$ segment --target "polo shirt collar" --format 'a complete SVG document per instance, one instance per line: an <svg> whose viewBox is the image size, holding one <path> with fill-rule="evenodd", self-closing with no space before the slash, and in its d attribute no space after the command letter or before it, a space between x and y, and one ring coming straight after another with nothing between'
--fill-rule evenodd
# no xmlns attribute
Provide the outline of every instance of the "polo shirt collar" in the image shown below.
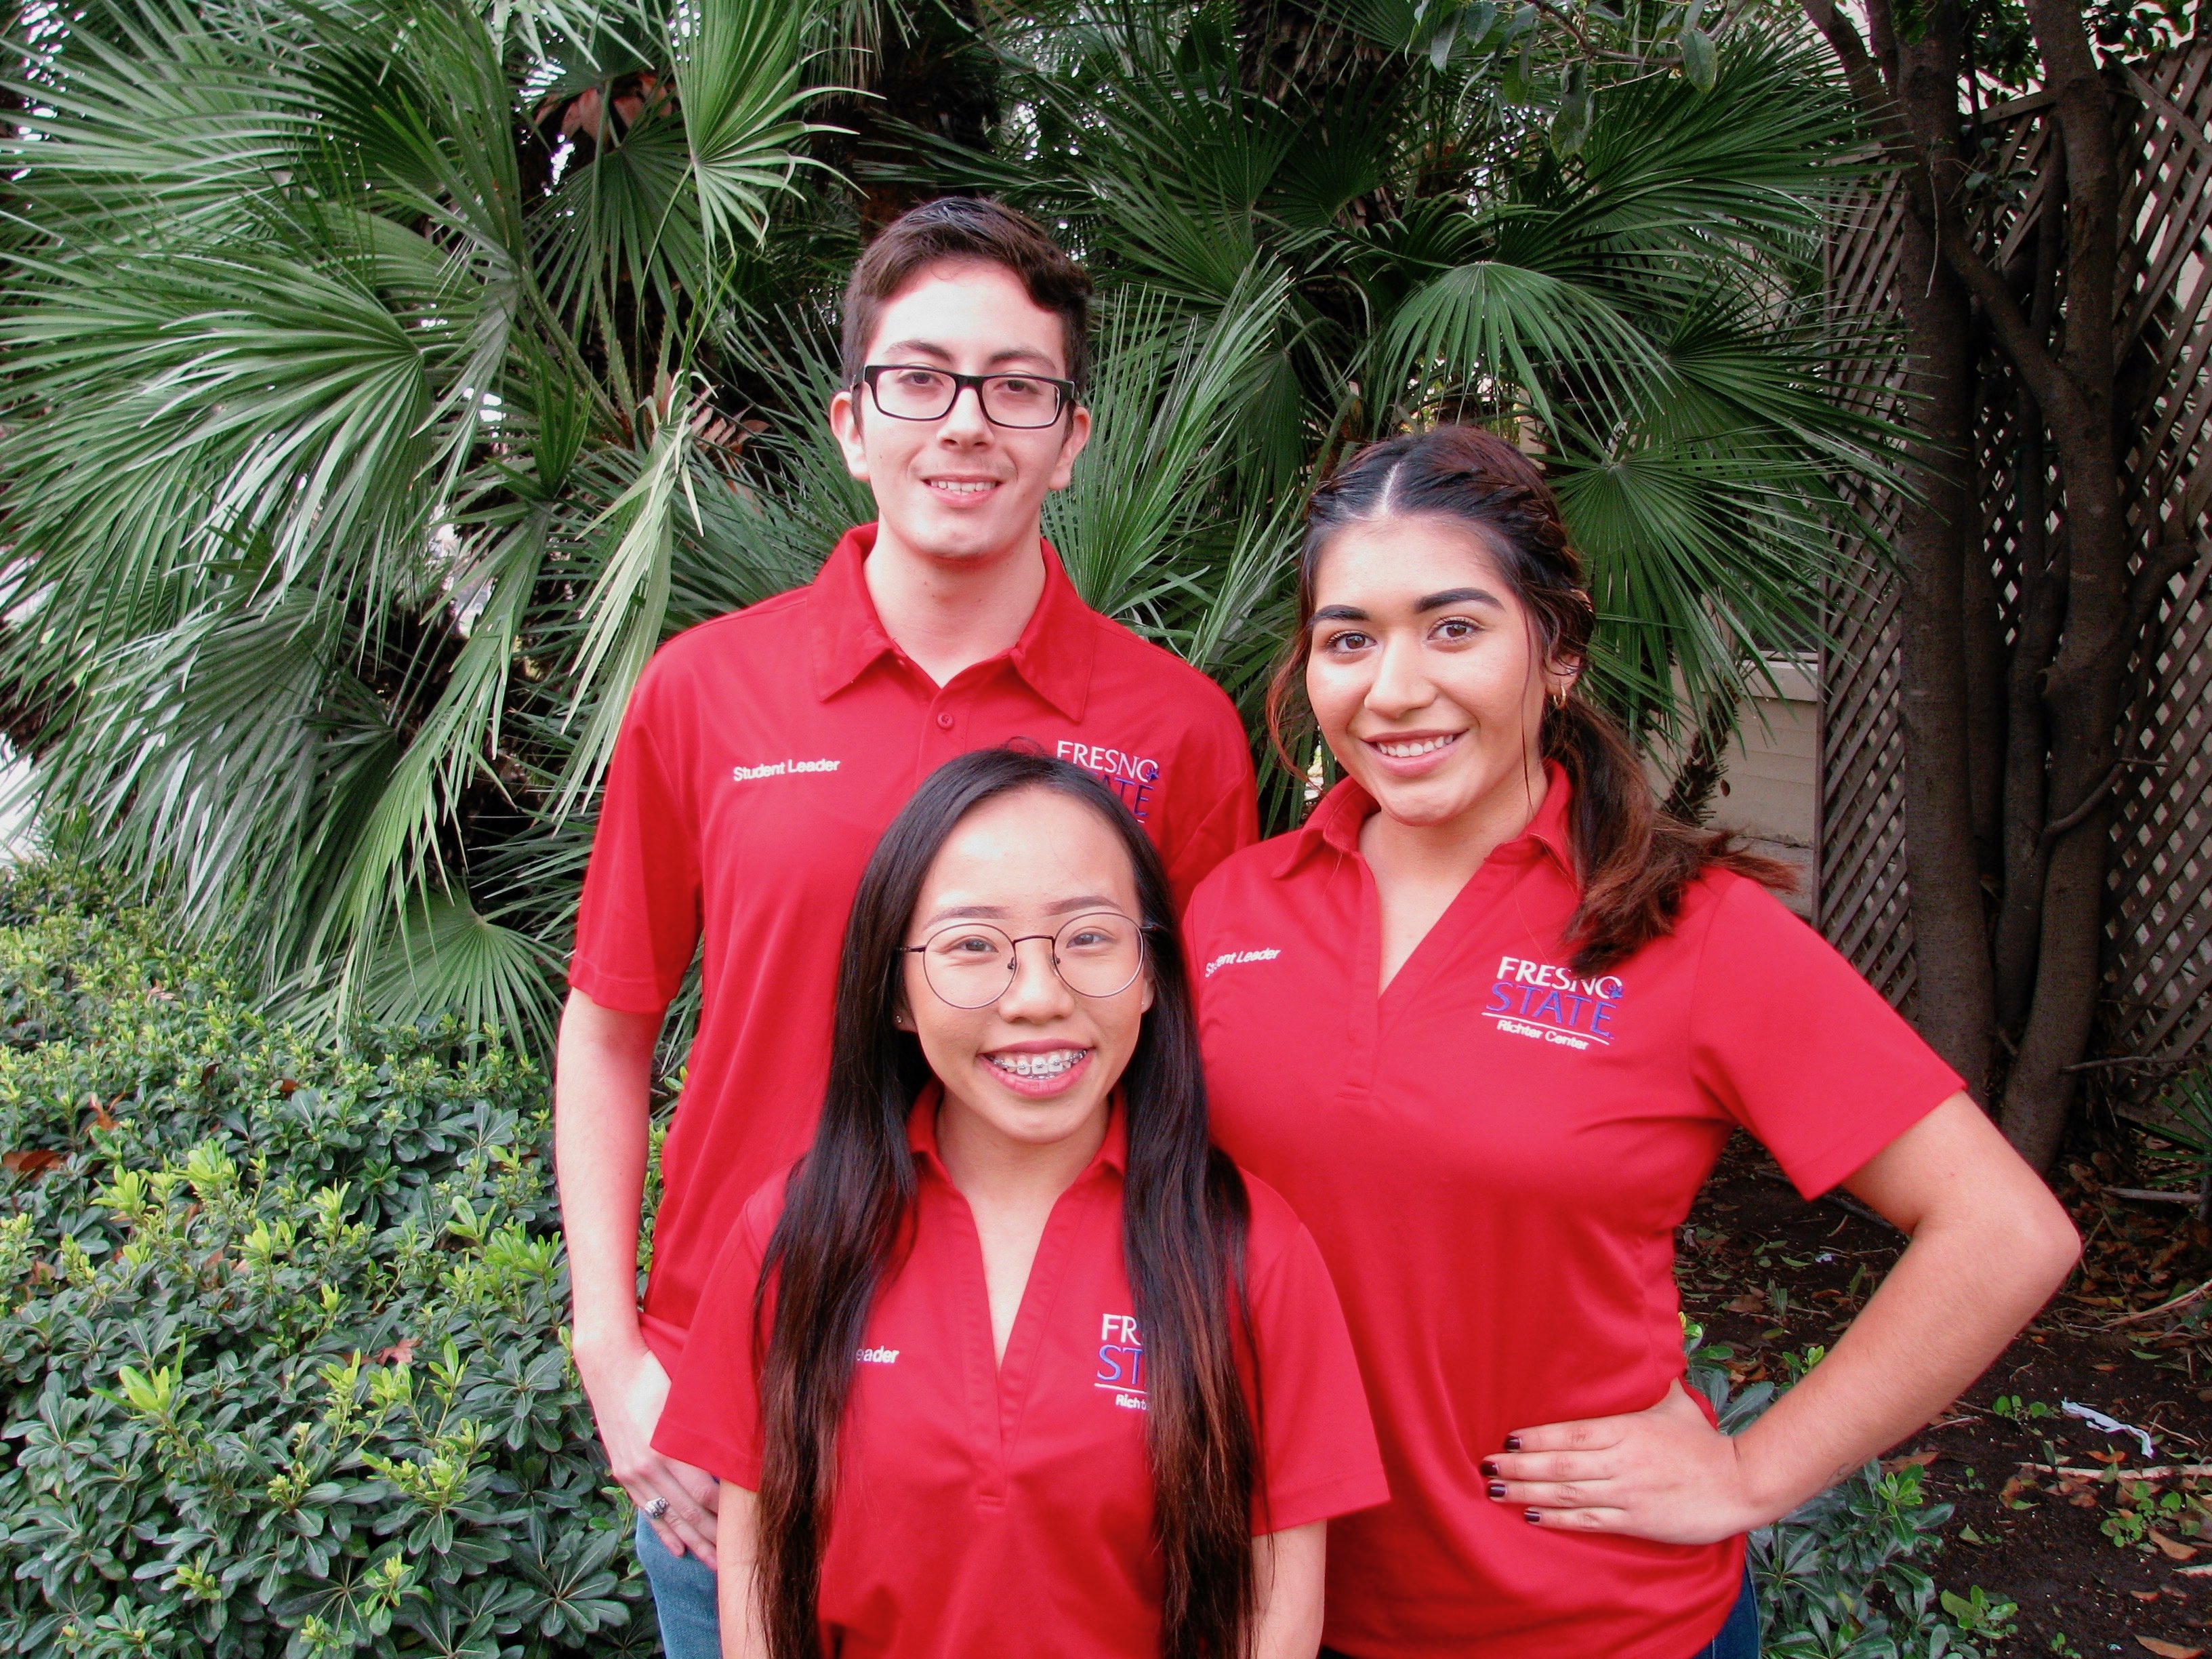
<svg viewBox="0 0 2212 1659"><path fill-rule="evenodd" d="M866 583L863 566L877 539L878 525L870 523L848 529L810 586L816 690L823 701L850 685L886 654L904 660L880 621ZM1070 720L1081 720L1087 706L1097 643L1092 624L1097 618L1070 581L1055 549L1046 540L1041 544L1046 571L1043 591L1028 623L1006 657L1016 672L1042 698Z"/></svg>
<svg viewBox="0 0 2212 1659"><path fill-rule="evenodd" d="M933 1078L920 1092L908 1121L908 1139L910 1151L929 1170L949 1184L951 1179L941 1159L936 1129L938 1109L943 1100L943 1085ZM1117 1086L1109 1099L1109 1115L1106 1133L1100 1147L1073 1184L1080 1184L1106 1168L1124 1177L1127 1168L1127 1139L1125 1099Z"/></svg>
<svg viewBox="0 0 2212 1659"><path fill-rule="evenodd" d="M1271 872L1277 878L1287 878L1304 860L1326 847L1345 854L1358 856L1359 831L1366 818L1379 808L1372 796L1348 775L1326 793L1298 830L1283 838L1285 845ZM1547 853L1571 881L1577 878L1569 821L1571 787L1564 769L1554 761L1544 763L1547 785L1545 800L1522 834L1494 850L1491 857L1530 857Z"/></svg>

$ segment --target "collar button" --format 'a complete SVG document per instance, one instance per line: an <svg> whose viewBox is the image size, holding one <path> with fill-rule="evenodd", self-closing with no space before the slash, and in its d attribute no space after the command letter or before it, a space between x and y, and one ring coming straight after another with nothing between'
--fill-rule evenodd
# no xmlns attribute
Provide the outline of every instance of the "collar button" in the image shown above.
<svg viewBox="0 0 2212 1659"><path fill-rule="evenodd" d="M936 716L936 723L942 729L950 731L954 724L953 716L948 712L940 711Z"/></svg>

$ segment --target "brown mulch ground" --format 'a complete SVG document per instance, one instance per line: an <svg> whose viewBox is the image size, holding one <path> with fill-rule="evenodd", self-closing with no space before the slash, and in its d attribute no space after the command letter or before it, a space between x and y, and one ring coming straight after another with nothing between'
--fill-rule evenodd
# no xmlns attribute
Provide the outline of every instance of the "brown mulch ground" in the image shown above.
<svg viewBox="0 0 2212 1659"><path fill-rule="evenodd" d="M2212 1656L2212 1477L2128 1478L2135 1470L2212 1464L2212 1294L2173 1314L2115 1329L2113 1319L2173 1299L2212 1279L2212 1234L2185 1207L2117 1199L2107 1185L2160 1184L2100 1152L2073 1164L2060 1189L2089 1243L2084 1265L2042 1316L1966 1395L1896 1455L1923 1462L1930 1499L1957 1506L1934 1571L1939 1585L1964 1595L1975 1585L2020 1609L2002 1641L1975 1638L1988 1652L2010 1654ZM1682 1232L1679 1273L1686 1313L1736 1352L1729 1368L1740 1382L1788 1380L1786 1357L1835 1340L1902 1250L1900 1236L1831 1201L1803 1203L1760 1147L1737 1135ZM2148 1465L2133 1437L2110 1436L2060 1412L2070 1401L2150 1431L2157 1455ZM2103 1473L2092 1476L2049 1473L2036 1465Z"/></svg>

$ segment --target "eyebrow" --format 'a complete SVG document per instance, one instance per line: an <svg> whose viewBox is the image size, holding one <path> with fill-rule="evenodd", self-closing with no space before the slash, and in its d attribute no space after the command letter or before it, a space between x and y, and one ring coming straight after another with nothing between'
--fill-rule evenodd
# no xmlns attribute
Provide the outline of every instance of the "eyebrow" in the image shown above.
<svg viewBox="0 0 2212 1659"><path fill-rule="evenodd" d="M1490 592L1478 587L1461 587L1443 591L1425 596L1417 601L1414 609L1417 614L1459 604L1480 603L1504 609L1502 602Z"/></svg>
<svg viewBox="0 0 2212 1659"><path fill-rule="evenodd" d="M1416 615L1460 604L1485 604L1504 610L1503 602L1487 590L1475 587L1461 587L1429 594L1417 600L1413 607ZM1337 621L1362 622L1371 620L1367 611L1349 605L1334 605L1318 608L1312 615L1312 623Z"/></svg>
<svg viewBox="0 0 2212 1659"><path fill-rule="evenodd" d="M923 355L950 362L952 355L941 345L926 340L908 339L889 343L882 348L882 356L877 361L893 362L903 355ZM1058 365L1049 355L1025 347L1009 347L994 353L985 360L987 368L1017 362L1039 364L1057 371Z"/></svg>
<svg viewBox="0 0 2212 1659"><path fill-rule="evenodd" d="M999 921L1006 919L1009 914L1006 907L985 904L957 904L943 908L919 923L923 929L932 929L945 922L964 919ZM1091 910L1121 910L1120 902L1106 895L1086 894L1060 900L1043 907L1042 915L1072 915Z"/></svg>

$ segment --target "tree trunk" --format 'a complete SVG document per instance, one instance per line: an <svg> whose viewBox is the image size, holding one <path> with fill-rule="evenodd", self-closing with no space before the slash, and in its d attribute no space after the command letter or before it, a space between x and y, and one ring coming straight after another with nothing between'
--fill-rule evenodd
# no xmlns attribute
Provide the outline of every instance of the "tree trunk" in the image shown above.
<svg viewBox="0 0 2212 1659"><path fill-rule="evenodd" d="M1907 503L1899 529L1901 717L1904 728L1905 853L1917 969L1916 1025L1980 1097L1990 1083L1995 1011L1974 810L1965 599L1968 547L1979 557L1980 518L1970 489L1975 385L1971 307L1966 290L1941 258L1935 220L1952 209L1947 201L1921 199L1905 215L1900 301L1910 362L1906 386L1915 433L1905 459L1919 501ZM1959 160L1956 95L1961 55L1960 9L1947 0L1929 11L1921 39L1897 46L1899 106L1939 190L1953 189L1965 171Z"/></svg>
<svg viewBox="0 0 2212 1659"><path fill-rule="evenodd" d="M2099 1001L2110 828L2124 760L2118 734L2133 641L2154 611L2167 549L2150 550L2141 573L2130 575L2114 349L2118 307L2120 175L2110 105L2077 6L2057 0L2027 0L2059 147L2043 211L2064 216L2063 344L2055 355L2049 338L2057 315L2046 239L2030 305L1972 245L1961 209L1960 6L1953 0L1917 13L1917 39L1901 38L1887 0L1865 0L1868 40L1832 0L1804 0L1808 15L1827 39L1909 190L1900 299L1912 350L1932 348L1942 283L1914 269L1932 240L2021 380L2022 600L2008 674L2002 891L1988 987L2021 1034L2000 1112L2008 1135L2038 1168L2048 1168L2064 1132ZM1932 862L1939 884L1957 870L1966 769L1966 670L1914 659L1949 638L1962 658L1973 642L1939 611L1962 591L1930 576L1933 561L1960 556L1908 517L1903 555L1908 851L1924 1031L1950 1056L1942 1024L1977 995L1954 951L1983 938L1955 886L1925 887L1922 870ZM1906 416L1923 435L1908 457L1959 441L1956 410L1933 394ZM2057 462L2063 522L2046 545L2043 434ZM1950 793L1921 771L1929 756L1949 757L1958 778ZM1954 719L1961 746L1942 747Z"/></svg>
<svg viewBox="0 0 2212 1659"><path fill-rule="evenodd" d="M1711 821L1715 794L1723 792L1729 744L1736 732L1737 702L1733 693L1721 690L1708 699L1701 710L1690 744L1675 774L1662 810L1684 823L1701 826Z"/></svg>
<svg viewBox="0 0 2212 1659"><path fill-rule="evenodd" d="M2104 901L2130 636L2130 535L2119 486L2123 453L2116 422L2114 326L2118 314L2119 176L2110 101L2076 7L2057 0L2030 0L2030 17L2042 55L2066 167L2066 305L2060 383L2044 399L2064 494L2069 573L2063 637L2045 685L2051 732L2049 852L2035 994L2007 1092L2002 1121L2008 1136L2037 1167L2047 1167L2061 1142L2075 1091L2074 1067L2087 1050L2101 980Z"/></svg>
<svg viewBox="0 0 2212 1659"><path fill-rule="evenodd" d="M2066 607L2065 541L2050 536L2045 416L2039 402L2023 382L2017 391L2014 471L2018 532L2019 618L2007 677L2008 701L2000 902L1992 952L1999 1027L2017 1048L2034 993L2048 852L2043 832L2049 817L2045 772L2049 736L2044 706L2044 678L2058 645ZM2057 278L2064 230L2064 149L2054 144L2044 184L2029 297L2028 333L2037 342L2048 342L2056 320Z"/></svg>

